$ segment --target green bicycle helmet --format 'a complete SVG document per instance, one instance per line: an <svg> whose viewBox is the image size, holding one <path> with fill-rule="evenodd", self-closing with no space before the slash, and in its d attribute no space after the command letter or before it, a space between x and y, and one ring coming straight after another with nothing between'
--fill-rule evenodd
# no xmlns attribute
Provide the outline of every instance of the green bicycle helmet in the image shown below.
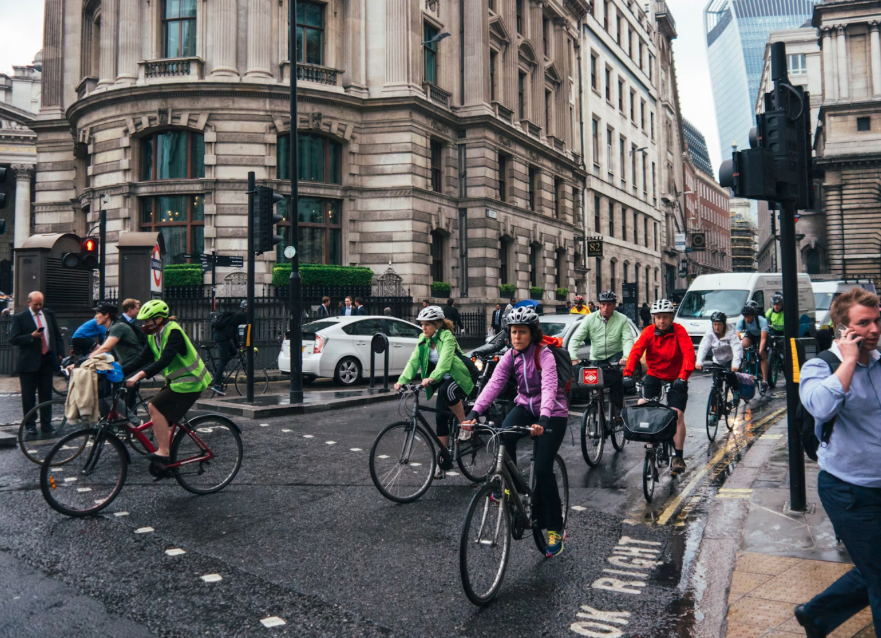
<svg viewBox="0 0 881 638"><path fill-rule="evenodd" d="M168 318L170 311L168 306L164 301L157 299L148 302L141 307L137 316L137 321L143 321L160 317Z"/></svg>

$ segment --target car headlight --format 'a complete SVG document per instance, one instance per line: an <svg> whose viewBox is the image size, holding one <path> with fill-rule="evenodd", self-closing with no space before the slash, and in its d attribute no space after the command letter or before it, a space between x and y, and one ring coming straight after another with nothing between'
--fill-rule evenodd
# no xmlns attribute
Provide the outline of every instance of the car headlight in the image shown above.
<svg viewBox="0 0 881 638"><path fill-rule="evenodd" d="M476 359L474 362L475 366L476 367L478 371L482 372L484 368L484 361L480 359Z"/></svg>

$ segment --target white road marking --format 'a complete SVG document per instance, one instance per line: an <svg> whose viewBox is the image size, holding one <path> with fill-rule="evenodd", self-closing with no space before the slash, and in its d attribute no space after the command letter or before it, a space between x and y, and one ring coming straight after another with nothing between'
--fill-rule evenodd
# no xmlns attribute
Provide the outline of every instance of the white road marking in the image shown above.
<svg viewBox="0 0 881 638"><path fill-rule="evenodd" d="M185 550L178 548L175 548L167 550L166 551L165 553L169 556L177 556L182 555L186 553Z"/></svg>
<svg viewBox="0 0 881 638"><path fill-rule="evenodd" d="M459 473L458 473L454 471L447 471L446 474L448 476L459 476Z"/></svg>
<svg viewBox="0 0 881 638"><path fill-rule="evenodd" d="M129 514L130 513L126 511L123 511L119 512L115 512L114 515L116 517L128 516Z"/></svg>
<svg viewBox="0 0 881 638"><path fill-rule="evenodd" d="M326 441L326 444L329 445L335 445L336 443L336 441Z"/></svg>
<svg viewBox="0 0 881 638"><path fill-rule="evenodd" d="M350 451L357 452L364 451L360 448L350 448Z"/></svg>
<svg viewBox="0 0 881 638"><path fill-rule="evenodd" d="M217 574L210 574L201 576L202 580L207 583L214 582L218 582L222 580L221 575Z"/></svg>
<svg viewBox="0 0 881 638"><path fill-rule="evenodd" d="M624 631L612 625L627 625L629 621L630 611L601 611L582 604L581 609L576 615L580 620L570 625L570 630L579 635L592 637L620 638Z"/></svg>
<svg viewBox="0 0 881 638"><path fill-rule="evenodd" d="M77 477L68 477L64 479L64 482L75 482L78 480Z"/></svg>
<svg viewBox="0 0 881 638"><path fill-rule="evenodd" d="M77 488L77 492L81 493L90 492L92 491L92 488L87 487L85 488Z"/></svg>
<svg viewBox="0 0 881 638"><path fill-rule="evenodd" d="M283 619L279 617L274 616L265 618L260 621L264 626L268 628L280 626L287 624Z"/></svg>
<svg viewBox="0 0 881 638"><path fill-rule="evenodd" d="M588 508L581 506L574 505L576 506L572 506L569 508L575 511L584 511Z"/></svg>
<svg viewBox="0 0 881 638"><path fill-rule="evenodd" d="M155 531L154 528L150 527L141 527L143 528L136 529L134 533L138 534L151 533Z"/></svg>
<svg viewBox="0 0 881 638"><path fill-rule="evenodd" d="M312 435L303 435L303 439L304 438L310 439L315 437Z"/></svg>
<svg viewBox="0 0 881 638"><path fill-rule="evenodd" d="M268 423L260 423L259 426L262 427L269 427L270 424Z"/></svg>
<svg viewBox="0 0 881 638"><path fill-rule="evenodd" d="M288 429L282 429L281 431L284 433L288 433L292 432L292 430Z"/></svg>
<svg viewBox="0 0 881 638"><path fill-rule="evenodd" d="M379 455L378 458L382 459L386 459L390 457L387 455Z"/></svg>
<svg viewBox="0 0 881 638"><path fill-rule="evenodd" d="M413 466L417 467L422 465L421 463L415 462L414 463L410 463L411 466Z"/></svg>

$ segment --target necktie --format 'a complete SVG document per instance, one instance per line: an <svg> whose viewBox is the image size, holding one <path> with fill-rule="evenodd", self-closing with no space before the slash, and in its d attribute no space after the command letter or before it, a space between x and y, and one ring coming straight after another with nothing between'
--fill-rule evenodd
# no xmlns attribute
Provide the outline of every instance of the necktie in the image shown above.
<svg viewBox="0 0 881 638"><path fill-rule="evenodd" d="M41 334L42 350L42 354L46 355L49 349L48 346L47 336L44 330ZM44 327L41 321L40 314L38 312L35 316L38 328L42 328Z"/></svg>

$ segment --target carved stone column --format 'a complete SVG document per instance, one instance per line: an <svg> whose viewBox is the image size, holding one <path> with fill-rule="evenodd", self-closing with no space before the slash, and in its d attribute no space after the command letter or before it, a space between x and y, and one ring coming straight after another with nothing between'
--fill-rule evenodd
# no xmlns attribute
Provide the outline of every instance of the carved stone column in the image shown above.
<svg viewBox="0 0 881 638"><path fill-rule="evenodd" d="M554 38L554 55L556 66L561 77L561 83L556 87L555 104L555 136L565 143L567 147L571 147L571 140L570 129L571 119L569 111L570 83L569 54L568 48L567 22L566 19L555 21Z"/></svg>
<svg viewBox="0 0 881 638"><path fill-rule="evenodd" d="M238 78L238 71L236 62L237 56L237 5L236 0L213 0L213 10L206 12L212 22L213 46L211 61L213 66L211 76L215 78Z"/></svg>
<svg viewBox="0 0 881 638"><path fill-rule="evenodd" d="M537 58L537 66L531 71L531 106L528 118L532 123L540 127L544 127L545 73L543 34L543 3L539 0L532 0L529 8L530 16L530 23L529 28L530 36Z"/></svg>
<svg viewBox="0 0 881 638"><path fill-rule="evenodd" d="M514 112L514 122L519 121L518 103L519 59L519 48L517 44L516 9L516 0L504 0L504 18L509 26L511 40L503 52L505 62L502 77L503 89L500 93L502 103Z"/></svg>
<svg viewBox="0 0 881 638"><path fill-rule="evenodd" d="M116 80L117 45L118 37L119 0L103 0L101 12L100 46L99 67L99 86L104 86L114 84Z"/></svg>
<svg viewBox="0 0 881 638"><path fill-rule="evenodd" d="M124 84L132 84L136 82L138 75L139 46L141 41L140 24L140 8L138 0L120 0L119 21L119 47L117 83Z"/></svg>
<svg viewBox="0 0 881 638"><path fill-rule="evenodd" d="M248 30L247 37L248 49L246 78L253 80L272 79L270 68L271 26L271 0L249 0L248 7Z"/></svg>
<svg viewBox="0 0 881 638"><path fill-rule="evenodd" d="M407 95L409 88L410 70L409 66L411 45L410 44L409 22L410 4L409 0L387 0L386 7L386 47L385 51L386 67L386 76L383 94L390 94Z"/></svg>
<svg viewBox="0 0 881 638"><path fill-rule="evenodd" d="M845 25L837 25L837 52L838 62L837 73L839 81L839 97L842 99L848 99L849 95L849 74L847 48L846 31Z"/></svg>
<svg viewBox="0 0 881 638"><path fill-rule="evenodd" d="M50 110L61 112L63 101L63 33L64 0L46 0L44 18L43 59L41 103L41 111Z"/></svg>
<svg viewBox="0 0 881 638"><path fill-rule="evenodd" d="M31 183L34 173L34 165L14 164L11 166L16 178L14 246L18 249L29 238L31 226L31 198L30 193Z"/></svg>
<svg viewBox="0 0 881 638"><path fill-rule="evenodd" d="M834 49L833 32L831 27L826 26L822 28L822 40L824 77L824 100L829 101L837 99L838 94L837 79L836 75L837 71L837 60Z"/></svg>
<svg viewBox="0 0 881 638"><path fill-rule="evenodd" d="M345 8L345 22L343 39L343 85L346 92L361 97L368 97L366 82L366 19L367 15L366 0L349 0Z"/></svg>
<svg viewBox="0 0 881 638"><path fill-rule="evenodd" d="M870 31L871 74L872 80L872 96L881 96L881 23L878 21L869 21Z"/></svg>
<svg viewBox="0 0 881 638"><path fill-rule="evenodd" d="M465 3L464 12L464 37L465 43L464 52L465 80L464 106L475 105L481 105L488 102L488 85L489 49L488 45L489 31L489 18L486 0L461 0Z"/></svg>

